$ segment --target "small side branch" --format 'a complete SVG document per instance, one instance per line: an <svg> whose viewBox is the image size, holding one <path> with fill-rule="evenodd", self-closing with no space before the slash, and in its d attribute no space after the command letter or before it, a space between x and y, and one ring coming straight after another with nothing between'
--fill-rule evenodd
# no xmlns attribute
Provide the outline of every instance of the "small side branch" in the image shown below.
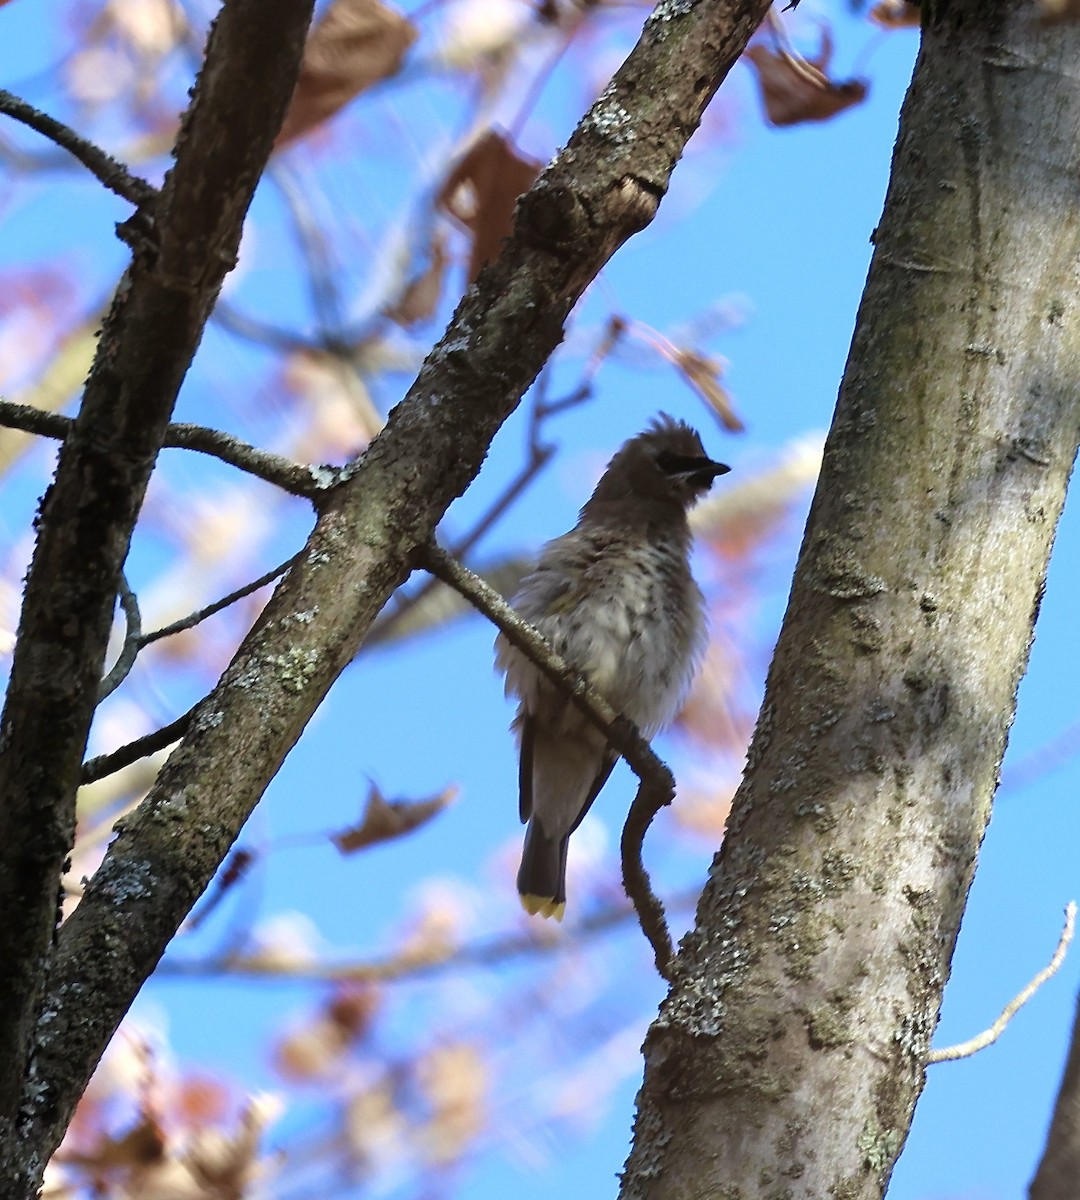
<svg viewBox="0 0 1080 1200"><path fill-rule="evenodd" d="M83 765L79 781L81 786L89 784L116 772L142 758L147 757L180 740L185 734L198 708L198 703L180 717L169 724L115 750L88 760Z"/></svg>
<svg viewBox="0 0 1080 1200"><path fill-rule="evenodd" d="M136 595L130 587L125 575L121 572L119 590L119 601L125 617L126 627L124 642L120 653L112 668L100 683L98 691L98 704L115 691L129 674L134 665L138 653L142 645L141 616Z"/></svg>
<svg viewBox="0 0 1080 1200"><path fill-rule="evenodd" d="M214 602L168 625L139 636L139 649L166 637L188 630L239 600L257 591L282 575L296 562L300 555L296 554L262 575Z"/></svg>
<svg viewBox="0 0 1080 1200"><path fill-rule="evenodd" d="M138 207L155 199L158 194L157 189L141 178L132 174L125 165L114 159L99 147L75 133L72 129L37 109L5 89L0 89L0 112L26 125L69 152L111 191Z"/></svg>
<svg viewBox="0 0 1080 1200"><path fill-rule="evenodd" d="M292 494L309 499L333 485L337 480L337 468L305 466L280 455L255 447L229 434L207 427L191 424L170 424L163 443L165 447L187 449L208 455ZM0 426L61 440L66 436L72 424L71 418L55 413L48 413L29 405L0 400Z"/></svg>
<svg viewBox="0 0 1080 1200"><path fill-rule="evenodd" d="M293 495L310 498L336 481L337 469L332 467L311 467L296 463L282 456L255 447L221 431L193 424L171 424L164 440L165 447L189 449L211 456L276 486Z"/></svg>
<svg viewBox="0 0 1080 1200"><path fill-rule="evenodd" d="M1058 971L1063 962L1069 945L1073 937L1077 906L1075 902L1070 901L1065 910L1065 923L1055 951L1050 961L1006 1007L991 1027L965 1042L952 1046L930 1051L926 1060L928 1064L947 1061L952 1061L971 1056L996 1041L1016 1013L1035 993L1040 987Z"/></svg>
<svg viewBox="0 0 1080 1200"><path fill-rule="evenodd" d="M673 775L630 721L619 714L559 656L533 626L524 620L486 583L432 542L421 551L417 564L460 593L495 624L515 648L522 652L583 711L625 760L639 780L639 788L624 827L621 843L624 886L638 913L641 926L653 948L658 972L669 980L673 951L662 905L653 892L640 858L644 836L655 814L674 798Z"/></svg>

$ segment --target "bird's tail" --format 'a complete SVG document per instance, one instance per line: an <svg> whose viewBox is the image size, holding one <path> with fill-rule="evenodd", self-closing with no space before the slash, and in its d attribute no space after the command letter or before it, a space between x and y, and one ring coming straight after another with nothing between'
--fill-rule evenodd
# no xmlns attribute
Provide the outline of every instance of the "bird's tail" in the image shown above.
<svg viewBox="0 0 1080 1200"><path fill-rule="evenodd" d="M517 882L522 905L529 914L552 917L561 922L565 913L566 895L566 868L569 833L560 838L549 838L544 832L538 819L534 816L528 824Z"/></svg>

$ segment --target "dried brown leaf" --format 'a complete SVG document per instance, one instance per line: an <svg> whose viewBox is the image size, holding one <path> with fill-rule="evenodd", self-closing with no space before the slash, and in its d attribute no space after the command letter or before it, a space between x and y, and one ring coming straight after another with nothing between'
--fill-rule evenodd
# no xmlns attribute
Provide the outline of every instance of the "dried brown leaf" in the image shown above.
<svg viewBox="0 0 1080 1200"><path fill-rule="evenodd" d="M436 205L455 219L471 233L473 238L468 277L470 283L476 278L483 266L497 257L502 241L511 233L514 208L518 197L530 188L538 175L542 164L519 155L509 141L496 131L488 130L471 147L449 174L436 198Z"/></svg>
<svg viewBox="0 0 1080 1200"><path fill-rule="evenodd" d="M921 23L921 10L919 5L908 0L880 0L869 12L870 19L884 29L919 28Z"/></svg>
<svg viewBox="0 0 1080 1200"><path fill-rule="evenodd" d="M355 97L374 84L393 75L399 70L405 54L418 35L417 30L407 18L378 0L334 0L309 33L295 91L276 142L277 149L301 137L336 113Z"/></svg>
<svg viewBox="0 0 1080 1200"><path fill-rule="evenodd" d="M827 70L832 51L831 38L827 30L823 30L821 48L816 59L798 60L783 52L774 51L761 44L753 45L745 52L757 73L767 120L773 125L782 126L829 119L845 109L862 102L868 93L867 83L858 79L837 83L827 77Z"/></svg>
<svg viewBox="0 0 1080 1200"><path fill-rule="evenodd" d="M445 239L441 232L436 232L432 238L428 254L428 264L422 273L407 283L399 299L391 306L384 310L384 315L403 327L407 327L430 318L437 307L442 291L445 269L449 259Z"/></svg>
<svg viewBox="0 0 1080 1200"><path fill-rule="evenodd" d="M728 432L743 432L745 425L733 409L729 394L719 381L724 367L721 361L711 358L696 350L677 347L672 361L688 382L708 404Z"/></svg>
<svg viewBox="0 0 1080 1200"><path fill-rule="evenodd" d="M449 805L457 796L457 787L451 786L431 798L418 801L403 800L387 801L376 787L371 786L363 816L359 823L331 835L331 840L342 854L349 854L371 845L398 837L410 832L431 819Z"/></svg>

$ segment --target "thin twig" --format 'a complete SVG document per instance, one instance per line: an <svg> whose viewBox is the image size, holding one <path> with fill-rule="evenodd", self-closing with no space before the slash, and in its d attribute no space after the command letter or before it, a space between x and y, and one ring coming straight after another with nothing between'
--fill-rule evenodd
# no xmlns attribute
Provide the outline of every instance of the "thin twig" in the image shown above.
<svg viewBox="0 0 1080 1200"><path fill-rule="evenodd" d="M137 597L130 587L125 575L121 572L118 593L120 604L125 616L126 626L124 642L119 655L112 668L99 684L98 699L99 704L116 690L127 677L133 667L140 648L141 632L141 617Z"/></svg>
<svg viewBox="0 0 1080 1200"><path fill-rule="evenodd" d="M175 721L111 752L88 760L83 766L80 783L86 785L118 771L141 758L150 756L183 736L195 712L195 706ZM130 636L131 625L129 616L129 640L134 646L130 661L143 647L163 638L191 628L240 599L251 594L280 576L296 562L300 555L296 554L261 576L215 602L169 625L145 634L140 633L132 640ZM123 591L120 602L124 603Z"/></svg>
<svg viewBox="0 0 1080 1200"><path fill-rule="evenodd" d="M142 635L139 639L139 649L161 639L192 628L225 608L265 586L285 573L299 558L302 552L298 552L269 571L218 600L166 626Z"/></svg>
<svg viewBox="0 0 1080 1200"><path fill-rule="evenodd" d="M452 546L448 553L455 559L462 559L516 502L554 455L555 448L531 438L529 458L480 519L466 535ZM377 620L365 642L365 646L392 636L401 624L419 605L423 604L438 586L438 581L433 578L396 600L395 607Z"/></svg>
<svg viewBox="0 0 1080 1200"><path fill-rule="evenodd" d="M255 447L229 434L207 427L191 424L173 424L168 427L164 443L165 447L187 449L208 455L272 484L291 494L310 499L332 486L337 480L337 468L325 466L305 466L280 455ZM72 426L72 419L63 415L45 412L32 406L0 400L0 425L63 440Z"/></svg>
<svg viewBox="0 0 1080 1200"><path fill-rule="evenodd" d="M216 458L295 495L310 498L324 490L336 481L337 469L333 467L300 465L280 455L260 449L224 432L199 425L187 424L171 424L168 429L164 446L193 450Z"/></svg>
<svg viewBox="0 0 1080 1200"><path fill-rule="evenodd" d="M80 777L80 786L92 783L162 749L179 740L185 735L198 707L197 703L184 714L169 724L106 754L100 755L86 761L83 765Z"/></svg>
<svg viewBox="0 0 1080 1200"><path fill-rule="evenodd" d="M587 938L598 936L634 918L633 906L620 904L605 908L557 932L546 927L542 935L533 932L514 934L468 944L454 950L433 952L427 956L400 954L365 962L339 963L286 963L274 956L230 954L206 960L165 958L156 969L158 977L203 979L216 975L260 981L347 983L395 981L428 977L453 969L494 966L512 958L575 949ZM697 901L701 889L694 889L669 898L668 904L675 912L692 907Z"/></svg>
<svg viewBox="0 0 1080 1200"><path fill-rule="evenodd" d="M210 320L233 335L255 344L264 345L285 353L306 351L314 352L323 348L319 342L240 311L227 302L219 299Z"/></svg>
<svg viewBox="0 0 1080 1200"><path fill-rule="evenodd" d="M67 126L37 109L5 89L0 88L0 112L18 120L66 150L96 176L108 189L138 207L157 198L158 190L141 178L132 174L125 165L114 159L99 147L77 134Z"/></svg>
<svg viewBox="0 0 1080 1200"><path fill-rule="evenodd" d="M639 788L625 824L621 841L624 886L637 911L641 925L653 948L659 974L669 979L673 950L661 903L654 894L641 861L643 837L656 813L674 798L674 780L668 767L659 759L631 721L620 715L557 654L535 628L523 619L487 584L433 543L420 552L417 564L462 594L500 629L504 636L562 690L604 734L610 746L622 756L639 779Z"/></svg>
<svg viewBox="0 0 1080 1200"><path fill-rule="evenodd" d="M1077 907L1075 902L1070 901L1065 910L1065 924L1051 960L1005 1008L991 1027L965 1042L952 1046L930 1051L927 1056L927 1064L956 1060L971 1056L995 1042L1017 1012L1035 993L1039 988L1060 969L1073 936Z"/></svg>
<svg viewBox="0 0 1080 1200"><path fill-rule="evenodd" d="M334 276L334 266L323 230L312 212L305 190L292 172L279 161L273 161L267 174L277 186L286 204L307 270L313 308L323 348L341 350L342 304Z"/></svg>

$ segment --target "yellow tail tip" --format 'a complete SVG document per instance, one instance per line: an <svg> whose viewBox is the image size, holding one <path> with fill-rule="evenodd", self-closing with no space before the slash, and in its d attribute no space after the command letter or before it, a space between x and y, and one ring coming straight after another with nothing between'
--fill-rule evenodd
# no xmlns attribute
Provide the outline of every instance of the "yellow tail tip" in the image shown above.
<svg viewBox="0 0 1080 1200"><path fill-rule="evenodd" d="M554 918L557 922L562 922L565 914L565 902L556 902L555 898L522 893L519 898L525 911L531 915L538 915L544 918Z"/></svg>

